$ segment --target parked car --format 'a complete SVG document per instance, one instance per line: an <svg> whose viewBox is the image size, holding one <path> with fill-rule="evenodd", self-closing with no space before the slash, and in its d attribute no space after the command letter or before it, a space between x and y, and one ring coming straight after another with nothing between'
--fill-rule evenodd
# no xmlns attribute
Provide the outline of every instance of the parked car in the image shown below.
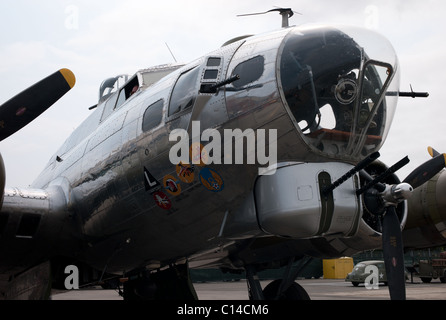
<svg viewBox="0 0 446 320"><path fill-rule="evenodd" d="M371 275L370 271L366 273L365 270L367 266L375 265L378 269L378 274L379 282L387 286L387 280L384 261L380 260L372 260L368 261L364 261L359 263L354 266L352 272L348 273L346 277L345 281L350 282L355 286L357 286L364 283L367 277Z"/></svg>

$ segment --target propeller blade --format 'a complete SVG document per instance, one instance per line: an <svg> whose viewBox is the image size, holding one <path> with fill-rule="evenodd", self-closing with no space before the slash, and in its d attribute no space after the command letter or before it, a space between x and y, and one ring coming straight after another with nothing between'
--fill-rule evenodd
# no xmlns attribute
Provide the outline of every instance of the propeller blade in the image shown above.
<svg viewBox="0 0 446 320"><path fill-rule="evenodd" d="M433 148L429 146L428 149L428 151L432 158L433 157L438 156L440 153Z"/></svg>
<svg viewBox="0 0 446 320"><path fill-rule="evenodd" d="M427 161L418 167L407 176L403 182L408 183L415 189L423 184L429 180L439 172L446 166L446 154L439 154L437 151L437 156L432 150L432 155L436 155L433 158Z"/></svg>
<svg viewBox="0 0 446 320"><path fill-rule="evenodd" d="M0 106L0 141L1 141L18 131L36 118L51 106L73 87L75 83L75 76L69 69L61 69L30 87L17 95Z"/></svg>
<svg viewBox="0 0 446 320"><path fill-rule="evenodd" d="M403 247L400 223L394 206L389 206L383 218L382 240L383 242L383 252L390 296L391 300L406 300L404 260Z"/></svg>

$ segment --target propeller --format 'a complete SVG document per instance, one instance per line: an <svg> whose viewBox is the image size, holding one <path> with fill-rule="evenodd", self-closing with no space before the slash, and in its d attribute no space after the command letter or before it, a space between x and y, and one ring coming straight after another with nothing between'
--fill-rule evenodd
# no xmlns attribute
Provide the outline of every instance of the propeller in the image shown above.
<svg viewBox="0 0 446 320"><path fill-rule="evenodd" d="M72 88L75 83L75 76L69 69L61 69L40 81L23 91L0 106L0 141L1 141L18 131L36 118L51 106Z"/></svg>
<svg viewBox="0 0 446 320"><path fill-rule="evenodd" d="M410 184L415 188L422 185L429 180L445 167L446 163L446 154L441 154L431 147L428 147L428 151L432 158L421 165L417 168L410 174L406 178L404 181Z"/></svg>
<svg viewBox="0 0 446 320"><path fill-rule="evenodd" d="M418 187L428 181L446 166L446 154L441 154L429 146L428 150L432 158L416 168L406 177L402 183L390 185L383 184L384 179L408 163L408 157L403 159L373 180L368 174L364 173L361 176L367 179L368 183L363 187L357 191L358 196L364 192L364 201L366 206L372 213L382 216L382 246L390 296L392 300L405 300L406 296L405 285L404 258L401 225L396 213L396 208L399 203L407 199L411 196L413 189Z"/></svg>
<svg viewBox="0 0 446 320"><path fill-rule="evenodd" d="M428 150L428 152L431 156L432 157L438 156L440 153L431 147L429 145Z"/></svg>
<svg viewBox="0 0 446 320"><path fill-rule="evenodd" d="M402 234L399 220L396 213L395 206L389 205L383 218L382 238L384 259L390 298L393 300L406 300L405 282L404 261L403 243L402 240Z"/></svg>

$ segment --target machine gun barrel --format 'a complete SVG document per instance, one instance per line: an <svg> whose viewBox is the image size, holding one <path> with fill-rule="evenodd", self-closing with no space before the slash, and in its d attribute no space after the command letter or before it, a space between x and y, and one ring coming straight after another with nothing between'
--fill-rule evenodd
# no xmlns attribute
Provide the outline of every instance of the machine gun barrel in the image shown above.
<svg viewBox="0 0 446 320"><path fill-rule="evenodd" d="M366 158L361 161L354 167L341 177L323 190L323 195L326 196L336 188L347 180L355 174L366 167L370 164L380 156L379 152L374 152Z"/></svg>

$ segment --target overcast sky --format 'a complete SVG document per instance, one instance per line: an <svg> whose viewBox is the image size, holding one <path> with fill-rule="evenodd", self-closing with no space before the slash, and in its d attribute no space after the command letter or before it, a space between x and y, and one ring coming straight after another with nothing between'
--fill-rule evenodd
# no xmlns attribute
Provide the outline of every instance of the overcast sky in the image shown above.
<svg viewBox="0 0 446 320"><path fill-rule="evenodd" d="M408 91L411 83L416 91L429 91L430 97L426 99L401 98L387 142L381 150L381 159L390 165L408 154L411 161L398 175L403 178L418 165L429 159L426 146L431 145L442 152L446 152L445 118L446 108L443 97L446 93L446 77L444 60L446 56L446 24L445 20L446 0L391 0L363 1L347 0L275 1L241 0L210 1L206 0L188 1L164 0L159 2L136 0L124 1L108 0L36 1L16 0L0 2L0 104L60 68L69 68L75 73L77 80L76 86L50 109L24 129L0 143L0 150L5 162L8 186L26 187L31 184L69 134L90 114L88 107L97 103L99 86L103 79L122 73L134 74L139 69L161 64L174 62L165 44L167 42L179 62L188 62L218 48L227 40L240 35L264 33L280 28L281 19L278 13L248 17L235 17L239 14L266 11L276 6L289 7L303 14L293 16L289 23L293 25L308 23L339 23L375 29L391 41L399 57L401 68L401 90Z"/></svg>

